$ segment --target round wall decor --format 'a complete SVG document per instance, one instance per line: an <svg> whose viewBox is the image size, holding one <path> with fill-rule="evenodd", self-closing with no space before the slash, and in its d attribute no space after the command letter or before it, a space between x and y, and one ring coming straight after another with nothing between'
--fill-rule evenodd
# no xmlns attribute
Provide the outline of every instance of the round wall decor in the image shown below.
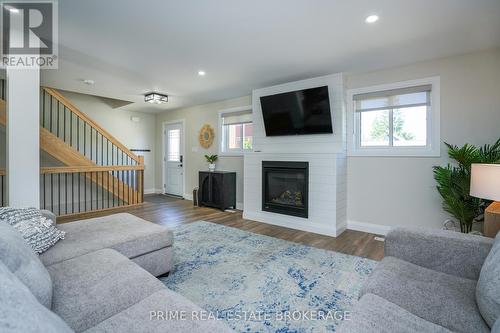
<svg viewBox="0 0 500 333"><path fill-rule="evenodd" d="M214 131L212 127L208 124L205 124L200 130L198 139L201 146L205 148L206 149L210 147L213 143L214 139Z"/></svg>

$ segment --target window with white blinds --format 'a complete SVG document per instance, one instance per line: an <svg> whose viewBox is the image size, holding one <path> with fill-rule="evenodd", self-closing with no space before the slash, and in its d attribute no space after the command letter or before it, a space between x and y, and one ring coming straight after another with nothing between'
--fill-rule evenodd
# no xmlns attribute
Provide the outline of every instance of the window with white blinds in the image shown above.
<svg viewBox="0 0 500 333"><path fill-rule="evenodd" d="M405 82L398 88L375 90L364 89L360 92L352 91L348 94L352 97L353 142L350 146L354 152L369 152L369 154L396 155L400 153L404 155L415 155L426 154L431 150L435 153L435 145L439 151L439 141L435 142L439 132L439 109L439 105L432 105L439 99L435 90L439 90L434 79L431 83L408 86Z"/></svg>
<svg viewBox="0 0 500 333"><path fill-rule="evenodd" d="M238 110L240 111L223 112L220 114L221 134L220 150L222 154L235 154L237 155L242 154L246 151L251 151L253 143L253 134L252 113L251 109Z"/></svg>

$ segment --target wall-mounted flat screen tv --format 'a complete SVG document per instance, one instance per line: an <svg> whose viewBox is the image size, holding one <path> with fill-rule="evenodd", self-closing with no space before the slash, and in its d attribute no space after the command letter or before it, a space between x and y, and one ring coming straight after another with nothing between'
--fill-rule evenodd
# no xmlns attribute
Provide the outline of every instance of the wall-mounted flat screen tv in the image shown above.
<svg viewBox="0 0 500 333"><path fill-rule="evenodd" d="M260 97L261 107L265 126L266 136L279 136L294 135L317 134L333 133L328 86L319 87L301 90Z"/></svg>

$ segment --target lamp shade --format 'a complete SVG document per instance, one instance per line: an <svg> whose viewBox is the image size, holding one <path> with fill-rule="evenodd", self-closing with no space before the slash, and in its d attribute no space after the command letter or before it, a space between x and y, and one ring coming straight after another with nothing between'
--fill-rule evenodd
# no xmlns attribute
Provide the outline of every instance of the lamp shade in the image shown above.
<svg viewBox="0 0 500 333"><path fill-rule="evenodd" d="M476 197L496 201L500 201L500 164L472 164L471 169L471 174L470 195Z"/></svg>

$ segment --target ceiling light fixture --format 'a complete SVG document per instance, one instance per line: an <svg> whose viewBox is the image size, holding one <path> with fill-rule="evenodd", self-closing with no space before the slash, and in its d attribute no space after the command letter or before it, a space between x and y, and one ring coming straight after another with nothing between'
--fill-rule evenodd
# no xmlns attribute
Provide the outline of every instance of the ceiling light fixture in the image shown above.
<svg viewBox="0 0 500 333"><path fill-rule="evenodd" d="M365 22L368 23L374 23L378 21L379 20L379 16L375 15L371 15L367 17L366 16Z"/></svg>
<svg viewBox="0 0 500 333"><path fill-rule="evenodd" d="M95 83L95 81L90 79L84 79L83 82L84 83L88 85L94 85Z"/></svg>
<svg viewBox="0 0 500 333"><path fill-rule="evenodd" d="M202 70L200 70L199 72L198 70L198 75L201 76L205 76L206 74L206 72Z"/></svg>
<svg viewBox="0 0 500 333"><path fill-rule="evenodd" d="M167 103L168 101L168 95L165 95L157 93L149 93L144 96L144 101L149 103L156 104L160 104Z"/></svg>

